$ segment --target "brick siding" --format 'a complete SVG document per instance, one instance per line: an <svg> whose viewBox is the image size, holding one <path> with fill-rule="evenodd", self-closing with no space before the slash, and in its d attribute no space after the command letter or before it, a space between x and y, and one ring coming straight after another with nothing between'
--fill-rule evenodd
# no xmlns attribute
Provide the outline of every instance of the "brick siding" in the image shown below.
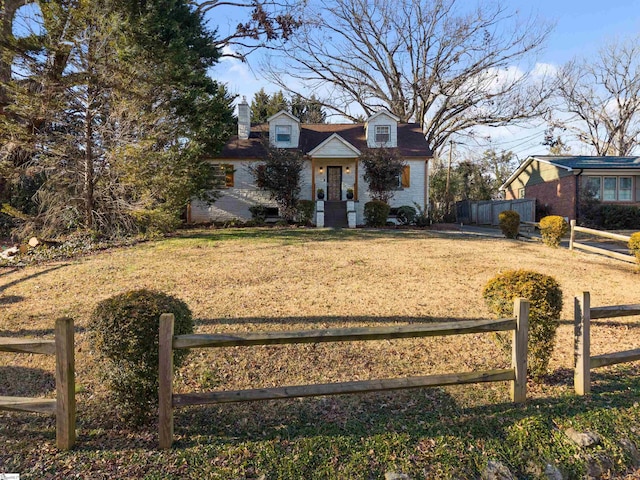
<svg viewBox="0 0 640 480"><path fill-rule="evenodd" d="M525 187L525 198L535 198L540 206L548 205L550 208L550 214L557 215L571 219L576 219L576 177L572 175L555 180ZM514 199L518 198L517 193L510 188L506 192L506 199Z"/></svg>

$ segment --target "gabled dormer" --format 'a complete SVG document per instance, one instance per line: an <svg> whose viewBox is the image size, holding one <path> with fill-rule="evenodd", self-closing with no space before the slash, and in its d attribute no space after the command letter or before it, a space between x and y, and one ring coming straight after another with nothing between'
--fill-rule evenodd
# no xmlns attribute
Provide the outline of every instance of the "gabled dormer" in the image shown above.
<svg viewBox="0 0 640 480"><path fill-rule="evenodd" d="M266 120L269 125L269 134L270 144L278 148L296 148L299 146L300 128L300 120L288 112L282 110Z"/></svg>
<svg viewBox="0 0 640 480"><path fill-rule="evenodd" d="M365 133L367 141L367 147L372 148L378 147L393 148L398 147L397 126L400 118L394 115L388 111L383 109L377 112L368 118L365 124Z"/></svg>

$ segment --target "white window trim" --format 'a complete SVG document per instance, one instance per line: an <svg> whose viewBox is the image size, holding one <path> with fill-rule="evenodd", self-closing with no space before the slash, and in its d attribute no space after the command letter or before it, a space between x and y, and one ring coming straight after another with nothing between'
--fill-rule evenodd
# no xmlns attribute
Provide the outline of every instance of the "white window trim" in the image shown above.
<svg viewBox="0 0 640 480"><path fill-rule="evenodd" d="M285 144L291 143L292 133L292 129L291 125L276 125L275 128L276 143L287 143ZM281 135L289 137L285 140L279 138Z"/></svg>
<svg viewBox="0 0 640 480"><path fill-rule="evenodd" d="M618 201L623 202L633 202L634 192L634 181L632 176L620 176L616 178L618 178L617 185L617 195ZM622 178L623 179L629 179L631 183L629 188L628 191L630 195L630 199L620 199L620 193L622 189L620 187Z"/></svg>
<svg viewBox="0 0 640 480"><path fill-rule="evenodd" d="M391 126L389 125L375 125L374 134L374 139L376 144L386 144L391 142ZM386 135L387 139L388 140L382 141L378 139L378 135ZM383 130L387 131L383 133Z"/></svg>
<svg viewBox="0 0 640 480"><path fill-rule="evenodd" d="M598 179L600 187L598 194L596 197L599 201L607 203L626 203L634 201L634 177L629 175L586 175L585 187L591 179ZM630 199L620 200L620 186L621 180L626 178L631 180L631 186L629 190L631 195ZM614 199L605 199L605 180L610 178L615 179L615 190Z"/></svg>

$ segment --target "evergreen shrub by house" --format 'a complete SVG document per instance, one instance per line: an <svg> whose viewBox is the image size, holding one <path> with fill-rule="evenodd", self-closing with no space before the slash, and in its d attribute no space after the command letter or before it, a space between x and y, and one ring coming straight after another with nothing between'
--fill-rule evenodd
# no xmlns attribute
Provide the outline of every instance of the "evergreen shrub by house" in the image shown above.
<svg viewBox="0 0 640 480"><path fill-rule="evenodd" d="M546 373L554 345L555 338L563 305L562 292L558 283L555 279L547 275L527 270L514 270L502 273L491 279L486 285L483 291L483 296L487 306L498 318L509 318L513 316L513 302L515 298L524 298L530 301L528 355L528 372L534 379ZM498 335L499 342L509 348L507 336L503 335Z"/></svg>
<svg viewBox="0 0 640 480"><path fill-rule="evenodd" d="M628 243L628 247L631 252L635 257L639 267L640 267L640 232L636 232L631 235Z"/></svg>
<svg viewBox="0 0 640 480"><path fill-rule="evenodd" d="M257 225L264 225L267 215L268 207L261 205L253 205L249 207L249 211L251 215L253 222Z"/></svg>
<svg viewBox="0 0 640 480"><path fill-rule="evenodd" d="M158 291L142 289L127 292L107 299L99 303L93 312L89 324L89 332L91 344L105 365L104 372L106 381L120 409L122 417L136 424L142 424L149 420L157 403L158 389L158 366L159 316L164 313L173 313L175 317L174 334L179 335L193 333L193 321L191 311L183 301ZM174 365L180 366L187 354L186 350L175 350L174 355Z"/></svg>
<svg viewBox="0 0 640 480"><path fill-rule="evenodd" d="M311 200L299 200L297 207L298 213L298 220L301 224L306 225L311 225L314 213L315 207L315 202Z"/></svg>
<svg viewBox="0 0 640 480"><path fill-rule="evenodd" d="M414 223L415 219L417 213L415 208L408 205L404 205L397 209L396 219L400 225L410 225Z"/></svg>
<svg viewBox="0 0 640 480"><path fill-rule="evenodd" d="M519 233L520 219L520 215L515 211L511 210L507 210L500 213L498 217L499 221L499 225L502 232L506 238L513 239L517 238Z"/></svg>
<svg viewBox="0 0 640 480"><path fill-rule="evenodd" d="M390 210L390 206L386 203L380 200L372 200L364 204L364 217L366 225L372 227L385 227Z"/></svg>
<svg viewBox="0 0 640 480"><path fill-rule="evenodd" d="M605 230L636 229L640 228L640 207L629 205L603 204L605 205L600 205L600 217L602 220L602 226Z"/></svg>
<svg viewBox="0 0 640 480"><path fill-rule="evenodd" d="M554 215L544 217L540 220L539 225L540 230L544 244L554 248L558 247L562 238L568 231L568 224L563 217Z"/></svg>

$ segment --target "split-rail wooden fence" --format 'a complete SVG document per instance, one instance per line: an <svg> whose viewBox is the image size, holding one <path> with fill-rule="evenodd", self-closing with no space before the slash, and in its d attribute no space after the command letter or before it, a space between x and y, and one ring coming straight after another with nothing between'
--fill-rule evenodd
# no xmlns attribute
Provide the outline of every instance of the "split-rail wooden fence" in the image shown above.
<svg viewBox="0 0 640 480"><path fill-rule="evenodd" d="M628 244L630 237L624 235L577 226L576 221L571 219L570 224L571 229L570 231L569 250L580 249L593 253L595 253L611 257L620 260L632 263L635 263L636 259L633 255L629 255L581 243L575 241L575 232L581 232L591 235L598 236L614 240Z"/></svg>
<svg viewBox="0 0 640 480"><path fill-rule="evenodd" d="M595 356L591 356L591 341L590 336L591 320L629 316L640 315L640 304L597 307L591 308L589 292L584 292L579 296L574 297L574 388L577 395L589 395L591 388L591 369L622 363L640 360L640 349L609 353Z"/></svg>
<svg viewBox="0 0 640 480"><path fill-rule="evenodd" d="M173 408L193 405L238 402L382 391L449 385L488 382L509 381L512 402L524 402L526 398L526 380L529 301L517 298L514 302L514 318L495 320L481 320L380 327L251 333L174 335L174 314L163 314L160 318L159 357L159 444L162 449L170 448L173 442L174 429ZM178 394L173 394L173 350L212 347L256 346L261 345L364 341L455 335L499 331L512 331L512 368L459 373L321 384L225 391Z"/></svg>
<svg viewBox="0 0 640 480"><path fill-rule="evenodd" d="M0 337L0 351L18 353L47 354L56 356L55 376L56 380L56 399L50 399L23 397L0 396L0 410L22 411L40 413L56 413L56 444L59 449L66 450L72 448L75 443L76 411L75 396L74 334L74 327L73 320L68 318L55 320L55 340Z"/></svg>

